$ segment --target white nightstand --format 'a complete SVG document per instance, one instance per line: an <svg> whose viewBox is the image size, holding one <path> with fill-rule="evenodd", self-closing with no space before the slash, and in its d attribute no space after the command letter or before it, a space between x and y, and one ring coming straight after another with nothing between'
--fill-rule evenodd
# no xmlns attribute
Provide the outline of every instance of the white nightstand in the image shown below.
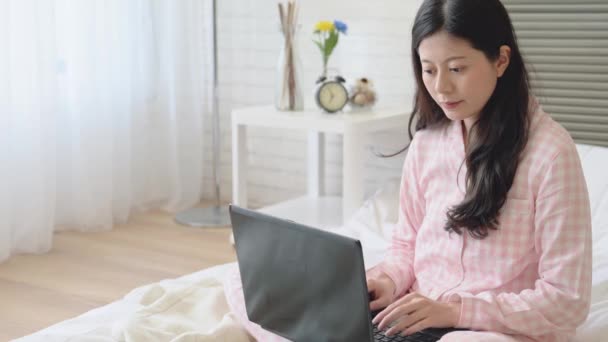
<svg viewBox="0 0 608 342"><path fill-rule="evenodd" d="M351 113L325 114L316 109L299 112L280 112L271 106L238 109L232 112L232 165L233 203L247 208L247 127L251 126L308 131L308 165L307 196L291 200L260 209L264 212L316 227L336 227L347 221L364 202L363 165L363 150L369 133L397 128L405 133L410 112L400 109L376 109L366 113ZM343 182L342 197L323 197L324 161L324 133L343 134Z"/></svg>

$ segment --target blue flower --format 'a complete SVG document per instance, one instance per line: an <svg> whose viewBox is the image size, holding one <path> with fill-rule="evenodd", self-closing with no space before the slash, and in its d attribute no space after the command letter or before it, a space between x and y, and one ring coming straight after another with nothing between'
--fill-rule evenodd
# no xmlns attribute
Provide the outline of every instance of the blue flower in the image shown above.
<svg viewBox="0 0 608 342"><path fill-rule="evenodd" d="M344 22L337 20L335 20L334 23L335 28L340 32L344 34L347 34L348 26Z"/></svg>

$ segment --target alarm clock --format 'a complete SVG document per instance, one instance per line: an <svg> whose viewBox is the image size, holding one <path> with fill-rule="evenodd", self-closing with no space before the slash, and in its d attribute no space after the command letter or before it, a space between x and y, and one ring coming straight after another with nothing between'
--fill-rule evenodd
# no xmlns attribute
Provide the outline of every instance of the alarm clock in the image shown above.
<svg viewBox="0 0 608 342"><path fill-rule="evenodd" d="M344 78L337 76L331 80L326 77L321 77L317 82L315 97L317 105L324 111L328 113L335 113L343 109L349 100L348 90L344 84L345 82Z"/></svg>

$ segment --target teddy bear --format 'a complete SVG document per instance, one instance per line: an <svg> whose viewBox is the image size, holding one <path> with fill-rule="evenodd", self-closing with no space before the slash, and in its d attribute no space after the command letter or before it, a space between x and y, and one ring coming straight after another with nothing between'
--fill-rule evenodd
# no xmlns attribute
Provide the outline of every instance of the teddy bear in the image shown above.
<svg viewBox="0 0 608 342"><path fill-rule="evenodd" d="M356 80L355 85L351 88L351 92L350 101L352 105L359 107L369 107L373 105L376 101L376 93L373 87L373 83L367 78L363 77Z"/></svg>

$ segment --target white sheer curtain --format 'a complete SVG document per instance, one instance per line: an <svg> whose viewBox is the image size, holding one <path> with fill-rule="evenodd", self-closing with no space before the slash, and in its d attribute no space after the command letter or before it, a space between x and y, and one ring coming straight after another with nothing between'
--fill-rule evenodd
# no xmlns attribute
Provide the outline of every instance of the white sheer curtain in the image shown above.
<svg viewBox="0 0 608 342"><path fill-rule="evenodd" d="M203 150L208 144L202 133L203 114L210 110L212 50L211 33L211 2L195 0L62 0L0 0L0 262L16 253L40 253L50 250L53 232L58 229L90 231L110 229L114 223L124 222L132 211L157 207L171 211L190 206L200 199L203 175Z"/></svg>

